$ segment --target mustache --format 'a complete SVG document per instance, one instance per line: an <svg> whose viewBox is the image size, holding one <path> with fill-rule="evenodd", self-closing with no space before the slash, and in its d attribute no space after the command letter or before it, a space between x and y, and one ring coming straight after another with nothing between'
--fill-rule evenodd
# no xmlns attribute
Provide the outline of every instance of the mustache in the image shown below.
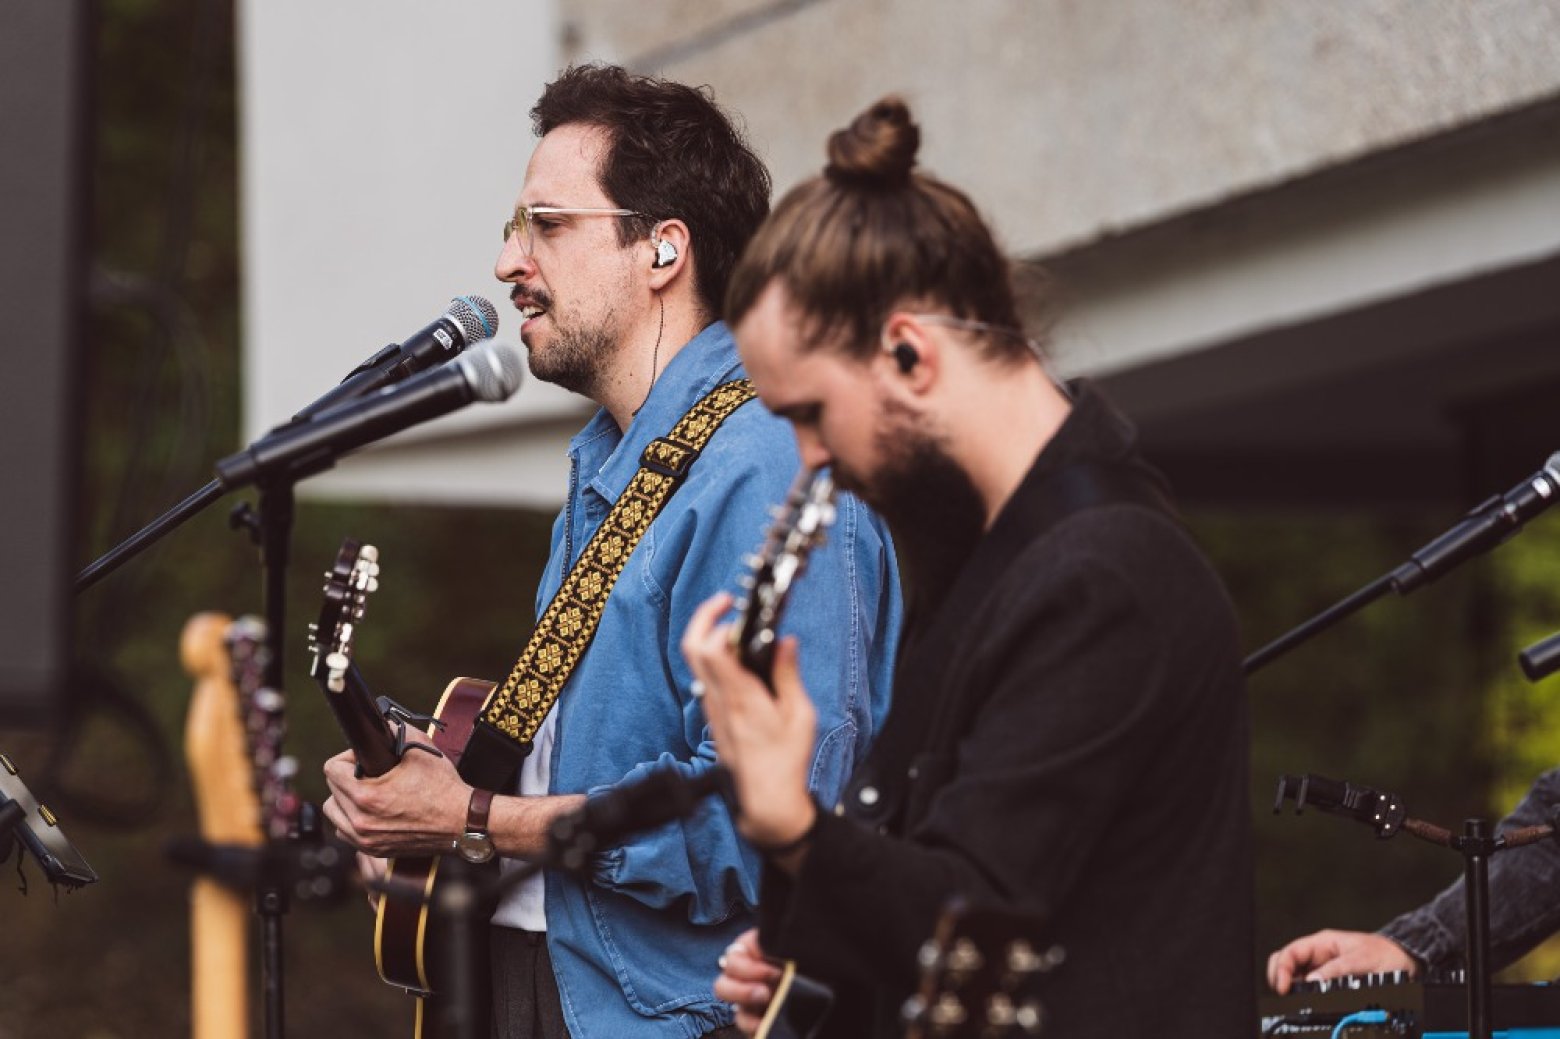
<svg viewBox="0 0 1560 1039"><path fill-rule="evenodd" d="M516 306L533 305L549 311L552 305L551 295L546 290L540 289L528 291L522 287L516 286L509 294L512 303Z"/></svg>

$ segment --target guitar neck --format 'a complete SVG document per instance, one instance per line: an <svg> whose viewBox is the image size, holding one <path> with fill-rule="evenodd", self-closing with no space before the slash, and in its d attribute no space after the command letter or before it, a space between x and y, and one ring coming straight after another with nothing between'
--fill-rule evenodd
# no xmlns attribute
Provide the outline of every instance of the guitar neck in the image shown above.
<svg viewBox="0 0 1560 1039"><path fill-rule="evenodd" d="M366 776L375 777L388 773L398 762L393 737L370 692L356 664L352 664L345 670L343 690L332 691L322 680L320 684L332 712L344 737L356 756L359 767Z"/></svg>

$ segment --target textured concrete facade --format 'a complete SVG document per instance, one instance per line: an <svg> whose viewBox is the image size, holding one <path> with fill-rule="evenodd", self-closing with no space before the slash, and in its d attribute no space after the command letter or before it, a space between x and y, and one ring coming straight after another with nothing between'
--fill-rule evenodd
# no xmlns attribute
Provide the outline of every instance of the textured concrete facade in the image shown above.
<svg viewBox="0 0 1560 1039"><path fill-rule="evenodd" d="M600 57L714 87L721 100L743 116L782 188L819 169L825 135L878 95L897 91L908 98L925 128L924 167L966 188L994 218L1015 253L1045 255L1306 175L1560 95L1560 3L1544 0L972 0L962 3L808 0L641 3L637 0L561 0L566 58Z"/></svg>

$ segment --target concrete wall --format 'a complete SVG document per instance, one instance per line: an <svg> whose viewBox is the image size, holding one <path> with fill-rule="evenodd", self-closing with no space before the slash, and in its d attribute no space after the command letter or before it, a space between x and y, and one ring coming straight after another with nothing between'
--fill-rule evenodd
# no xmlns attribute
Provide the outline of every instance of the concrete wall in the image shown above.
<svg viewBox="0 0 1560 1039"><path fill-rule="evenodd" d="M988 210L1015 253L1044 256L1437 134L1560 93L1560 3L1546 0L971 0L955 3L884 0L727 0L646 4L636 0L560 0L567 55L608 57L680 79L711 83L722 101L743 115L782 187L818 170L826 134L884 92L906 94L924 126L924 167L966 188Z"/></svg>

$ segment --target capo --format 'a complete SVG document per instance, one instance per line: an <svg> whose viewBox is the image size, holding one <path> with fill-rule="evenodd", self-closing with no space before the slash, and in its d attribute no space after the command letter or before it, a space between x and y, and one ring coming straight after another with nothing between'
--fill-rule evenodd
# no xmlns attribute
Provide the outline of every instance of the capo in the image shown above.
<svg viewBox="0 0 1560 1039"><path fill-rule="evenodd" d="M378 696L375 702L380 713L389 723L401 725L414 724L425 727L430 724L442 732L446 724L435 716L418 713L385 696Z"/></svg>
<svg viewBox="0 0 1560 1039"><path fill-rule="evenodd" d="M429 753L438 758L444 758L444 754L434 746L418 742L409 742L407 736L409 724L425 728L430 725L436 730L443 730L446 723L435 717L418 713L385 696L376 697L376 705L381 714L394 728L393 753L398 761L410 750L417 750Z"/></svg>

